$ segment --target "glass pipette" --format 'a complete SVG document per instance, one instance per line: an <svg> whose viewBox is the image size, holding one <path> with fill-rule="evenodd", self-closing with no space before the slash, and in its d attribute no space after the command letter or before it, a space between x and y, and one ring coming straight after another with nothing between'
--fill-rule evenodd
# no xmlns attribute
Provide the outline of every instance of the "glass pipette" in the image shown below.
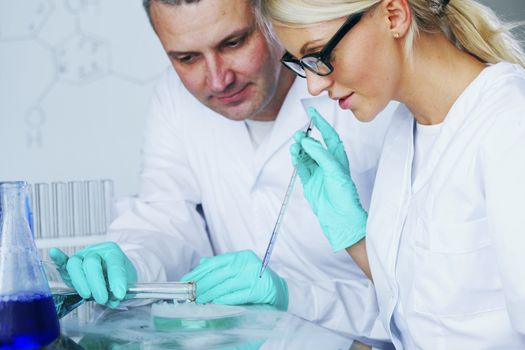
<svg viewBox="0 0 525 350"><path fill-rule="evenodd" d="M281 226L282 221L288 205L288 202L292 193L297 176L297 167L295 166L288 186L273 230L263 259L259 275L259 278L261 278L269 262L273 249L275 242ZM306 132L307 137L310 133L312 128L312 120L310 120Z"/></svg>

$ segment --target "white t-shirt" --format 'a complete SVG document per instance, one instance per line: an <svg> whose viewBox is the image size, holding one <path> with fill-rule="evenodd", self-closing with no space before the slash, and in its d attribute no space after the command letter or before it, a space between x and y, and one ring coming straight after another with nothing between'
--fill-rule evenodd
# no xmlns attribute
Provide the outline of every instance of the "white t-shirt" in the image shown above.
<svg viewBox="0 0 525 350"><path fill-rule="evenodd" d="M416 178L419 171L422 167L430 151L440 132L443 123L431 125L424 125L416 122L416 129L414 135L414 154L412 166L412 184Z"/></svg>
<svg viewBox="0 0 525 350"><path fill-rule="evenodd" d="M254 149L257 149L261 143L265 140L270 133L276 121L262 121L247 119L245 123Z"/></svg>

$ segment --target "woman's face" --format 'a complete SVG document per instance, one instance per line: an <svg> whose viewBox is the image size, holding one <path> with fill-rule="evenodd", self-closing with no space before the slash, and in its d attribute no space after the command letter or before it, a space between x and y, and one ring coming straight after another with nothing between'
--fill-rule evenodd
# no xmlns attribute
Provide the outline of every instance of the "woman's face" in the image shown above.
<svg viewBox="0 0 525 350"><path fill-rule="evenodd" d="M341 108L351 110L360 121L370 121L387 105L389 101L396 98L401 73L400 69L403 58L403 52L400 43L393 37L388 17L379 5L363 15L360 21L348 32L334 49L331 56L331 63L334 69L330 75L323 77L306 70L306 76L309 92L313 95L317 95L324 91L328 92L330 98L338 101ZM274 25L275 32L289 53L298 58L311 53L319 52L345 21L345 17L336 20L315 24L305 28L292 28Z"/></svg>

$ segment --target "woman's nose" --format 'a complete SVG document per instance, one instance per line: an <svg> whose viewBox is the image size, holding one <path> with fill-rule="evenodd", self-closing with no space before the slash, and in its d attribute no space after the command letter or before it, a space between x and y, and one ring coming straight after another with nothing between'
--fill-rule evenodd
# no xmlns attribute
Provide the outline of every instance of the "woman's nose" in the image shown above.
<svg viewBox="0 0 525 350"><path fill-rule="evenodd" d="M305 69L306 73L307 85L309 93L314 96L316 96L320 94L324 91L328 89L332 83L332 79L328 76L320 76Z"/></svg>

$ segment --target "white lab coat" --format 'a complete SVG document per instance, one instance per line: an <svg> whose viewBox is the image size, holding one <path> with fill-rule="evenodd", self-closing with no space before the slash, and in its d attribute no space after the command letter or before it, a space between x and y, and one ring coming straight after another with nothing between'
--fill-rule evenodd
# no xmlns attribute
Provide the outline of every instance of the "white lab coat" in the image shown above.
<svg viewBox="0 0 525 350"><path fill-rule="evenodd" d="M247 249L253 250L259 257L263 256L293 169L289 152L295 131L305 127L309 121L299 100L309 97L304 79L296 79L284 102L270 135L254 151L245 122L230 120L210 110L195 99L184 87L171 69L156 89L146 127L140 192L137 199L130 202L129 207L110 227L110 231L137 268L140 279L146 281L175 281L198 264L200 257ZM333 253L303 194L302 187L298 181L293 192L269 266L287 281L289 292L289 312L329 328L355 336L387 337L377 317L377 303L373 285L353 262L346 252ZM332 100L325 96L315 98L317 109L340 132L348 151L352 173L364 205L368 208L382 142L395 106L386 109L383 116L373 123L360 123L347 111L340 110ZM198 203L202 204L206 221L194 210Z"/></svg>
<svg viewBox="0 0 525 350"><path fill-rule="evenodd" d="M380 307L380 316L397 348L419 349L525 349L525 72L521 67L501 63L484 69L457 100L447 115L432 149L416 178L411 180L414 119L404 105L394 114L395 122L387 133L376 179L367 229L367 249ZM401 306L408 332L401 336L392 316ZM397 275L397 271L409 271L413 276Z"/></svg>

